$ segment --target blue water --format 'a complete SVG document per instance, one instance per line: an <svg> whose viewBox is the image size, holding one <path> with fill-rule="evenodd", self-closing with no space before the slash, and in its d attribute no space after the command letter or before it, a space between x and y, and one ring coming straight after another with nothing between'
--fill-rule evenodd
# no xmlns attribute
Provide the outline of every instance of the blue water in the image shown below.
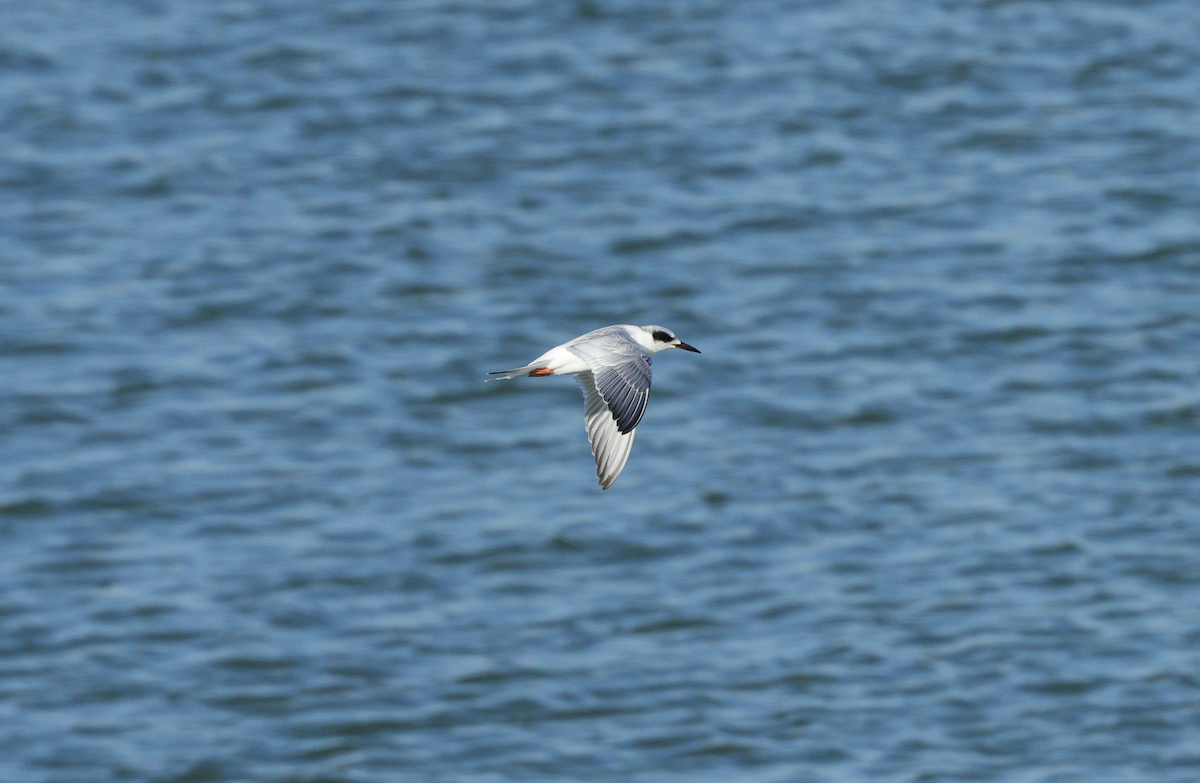
<svg viewBox="0 0 1200 783"><path fill-rule="evenodd" d="M616 2L61 2L0 5L0 781L40 782L695 781L1137 781L1200 780L1200 82L1200 8L1191 2ZM565 378L483 385L485 372L519 365L578 333L620 322L664 324L704 352L657 356L653 394L626 472L607 493L597 487L577 387Z"/></svg>

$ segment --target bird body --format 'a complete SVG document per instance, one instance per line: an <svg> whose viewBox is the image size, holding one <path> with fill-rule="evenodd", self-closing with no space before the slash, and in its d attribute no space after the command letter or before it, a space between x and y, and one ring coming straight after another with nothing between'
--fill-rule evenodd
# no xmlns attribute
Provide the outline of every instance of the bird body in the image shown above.
<svg viewBox="0 0 1200 783"><path fill-rule="evenodd" d="M595 330L549 350L526 366L490 373L501 377L488 380L505 380L523 376L574 375L583 392L585 403L585 422L602 489L608 489L620 474L627 462L637 426L645 411L651 383L651 356L663 350L677 348L699 353L697 349L681 341L669 330L659 326L639 326L620 324Z"/></svg>

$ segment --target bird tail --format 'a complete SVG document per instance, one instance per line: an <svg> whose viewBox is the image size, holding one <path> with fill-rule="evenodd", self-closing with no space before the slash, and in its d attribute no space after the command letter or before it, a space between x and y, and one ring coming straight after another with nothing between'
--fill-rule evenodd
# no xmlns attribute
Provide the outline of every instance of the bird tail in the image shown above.
<svg viewBox="0 0 1200 783"><path fill-rule="evenodd" d="M534 362L534 364L507 370L490 372L489 375L496 375L500 377L485 379L485 382L512 379L529 375L539 370L545 370L545 366Z"/></svg>

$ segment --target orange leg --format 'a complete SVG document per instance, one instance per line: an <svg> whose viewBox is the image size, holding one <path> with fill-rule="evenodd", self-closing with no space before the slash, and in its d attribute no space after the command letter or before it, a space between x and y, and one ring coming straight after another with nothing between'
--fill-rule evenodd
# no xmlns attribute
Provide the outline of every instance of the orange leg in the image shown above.
<svg viewBox="0 0 1200 783"><path fill-rule="evenodd" d="M530 375L532 377L542 377L551 375L553 371L549 368L540 368L531 372Z"/></svg>

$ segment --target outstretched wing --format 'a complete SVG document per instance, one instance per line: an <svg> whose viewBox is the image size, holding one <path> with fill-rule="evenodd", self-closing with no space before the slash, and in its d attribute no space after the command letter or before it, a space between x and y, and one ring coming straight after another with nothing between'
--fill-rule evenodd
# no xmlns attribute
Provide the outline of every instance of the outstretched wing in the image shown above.
<svg viewBox="0 0 1200 783"><path fill-rule="evenodd" d="M625 433L620 430L612 412L597 388L593 372L587 371L575 376L583 392L585 400L585 423L596 464L597 473L602 489L608 489L620 474L626 464L635 435L634 428Z"/></svg>
<svg viewBox="0 0 1200 783"><path fill-rule="evenodd" d="M568 343L566 347L585 361L591 370L594 386L610 411L619 431L624 434L632 432L641 420L646 408L652 377L650 354L630 338L623 329L606 334L598 335L581 343Z"/></svg>
<svg viewBox="0 0 1200 783"><path fill-rule="evenodd" d="M619 475L627 462L637 426L645 412L652 378L650 355L646 350L632 340L623 329L612 328L585 335L581 342L568 343L566 347L586 362L591 371L575 375L585 397L585 421L602 489L608 489Z"/></svg>

